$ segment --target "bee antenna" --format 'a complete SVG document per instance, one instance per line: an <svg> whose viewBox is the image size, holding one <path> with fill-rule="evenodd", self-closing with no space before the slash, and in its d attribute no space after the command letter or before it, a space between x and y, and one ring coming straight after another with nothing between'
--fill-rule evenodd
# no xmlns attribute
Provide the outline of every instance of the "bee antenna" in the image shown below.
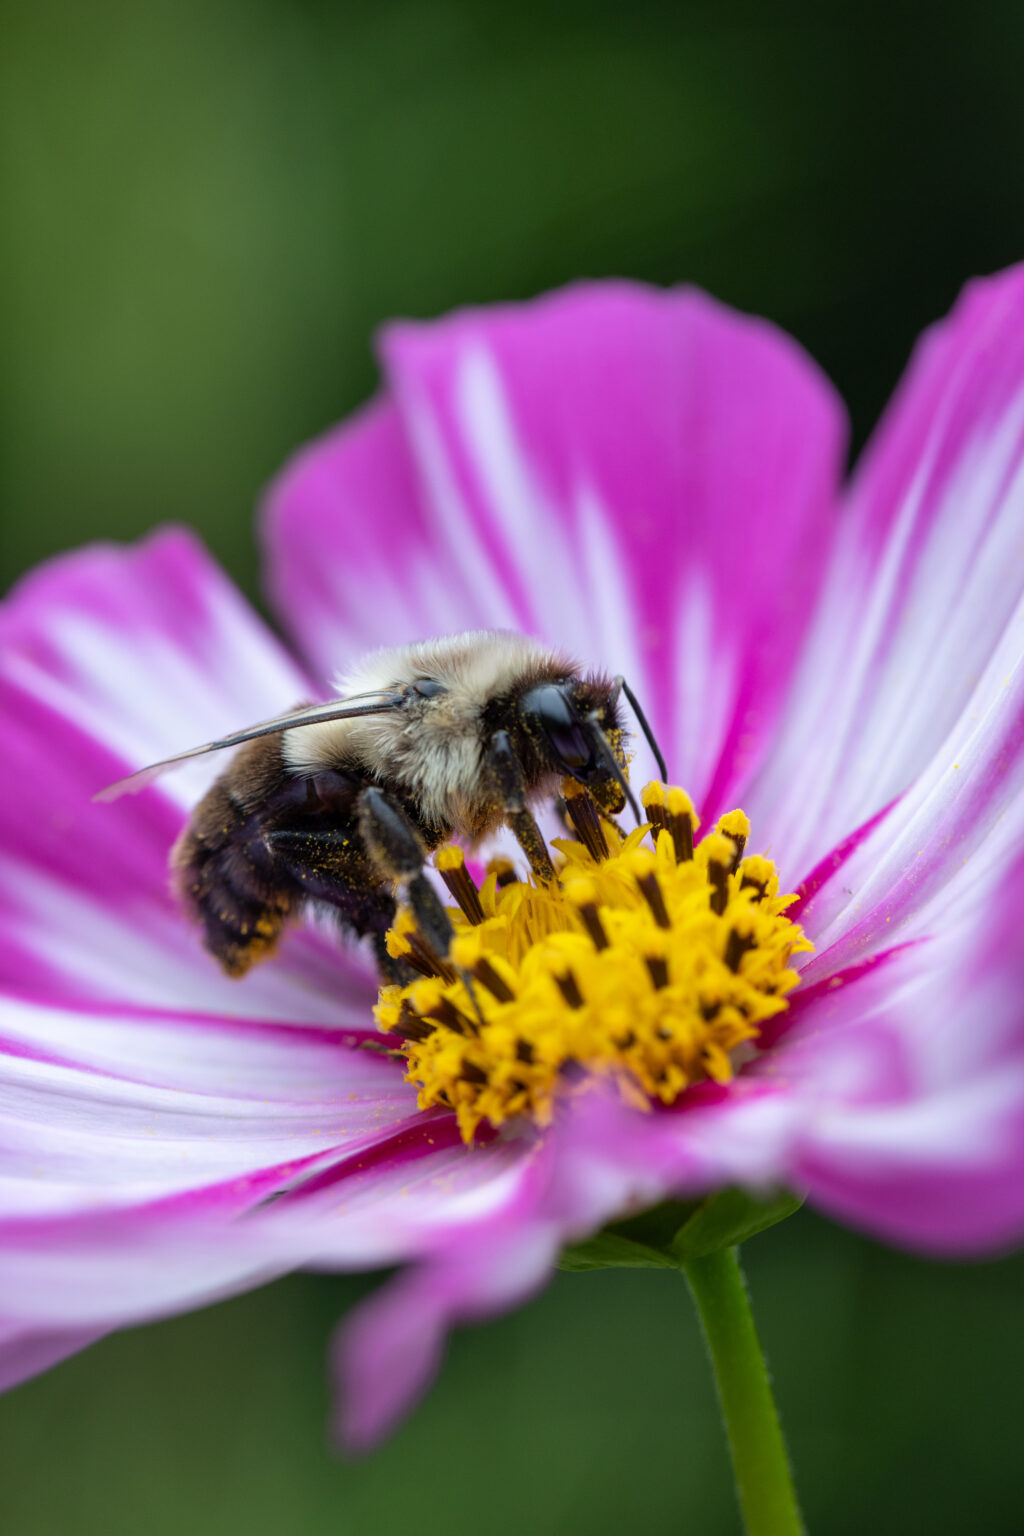
<svg viewBox="0 0 1024 1536"><path fill-rule="evenodd" d="M610 746L595 711L586 717L585 723L588 728L588 733L598 753L623 792L630 805L636 819L637 825L641 824L642 819L638 803Z"/></svg>
<svg viewBox="0 0 1024 1536"><path fill-rule="evenodd" d="M625 695L640 725L655 758L660 772L662 782L667 782L668 776L665 760L647 719L634 693L622 675L617 675L614 680L616 690L620 689Z"/></svg>

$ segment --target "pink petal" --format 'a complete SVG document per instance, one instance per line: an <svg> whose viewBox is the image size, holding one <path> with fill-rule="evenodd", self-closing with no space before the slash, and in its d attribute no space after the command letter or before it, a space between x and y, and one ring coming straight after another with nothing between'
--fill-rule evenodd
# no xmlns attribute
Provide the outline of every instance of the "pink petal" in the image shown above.
<svg viewBox="0 0 1024 1536"><path fill-rule="evenodd" d="M1021 719L1024 715L1024 563L1020 543L1024 514L1024 267L969 286L949 318L925 336L855 480L846 516L776 749L750 794L747 807L792 882L889 803L899 800L803 913L820 948L838 945L815 966L841 966L898 936L927 931L966 883L983 887L1002 856L986 842L994 828L1002 851L1024 832Z"/></svg>
<svg viewBox="0 0 1024 1536"><path fill-rule="evenodd" d="M705 803L730 795L762 751L801 638L827 546L843 431L839 408L823 379L794 344L766 324L728 311L695 291L665 293L612 282L573 288L532 304L460 313L440 323L391 327L384 348L392 399L305 451L271 491L267 525L270 578L280 605L323 671L344 666L355 650L459 628L504 626L538 633L592 665L625 672L652 717L673 771Z"/></svg>
<svg viewBox="0 0 1024 1536"><path fill-rule="evenodd" d="M446 1334L452 1326L491 1315L523 1301L549 1279L558 1251L557 1234L551 1229L535 1228L527 1231L499 1232L490 1245L475 1245L456 1262L412 1268L374 1295L338 1333L334 1349L334 1369L340 1383L335 1428L338 1440L352 1450L367 1451L391 1430L432 1381L442 1358Z"/></svg>
<svg viewBox="0 0 1024 1536"><path fill-rule="evenodd" d="M638 1115L596 1091L583 1097L574 1114L534 1147L523 1142L500 1184L500 1202L474 1208L472 1221L457 1220L457 1209L440 1211L417 1264L378 1291L340 1330L333 1355L338 1388L336 1431L341 1442L353 1450L366 1450L386 1435L428 1385L439 1365L449 1328L489 1316L522 1301L548 1281L562 1245L595 1230L607 1220L651 1205L671 1191L682 1194L707 1186L708 1170L690 1148L683 1148L658 1118Z"/></svg>
<svg viewBox="0 0 1024 1536"><path fill-rule="evenodd" d="M281 1169L332 1153L345 1157L377 1143L388 1129L416 1115L414 1095L394 1063L375 1052L354 1047L342 1031L296 1029L123 1009L69 1010L3 999L0 1050L0 1216L95 1209L138 1203L275 1170L275 1188L288 1181ZM238 1186L244 1207L258 1197Z"/></svg>
<svg viewBox="0 0 1024 1536"><path fill-rule="evenodd" d="M0 1322L0 1391L5 1391L50 1368L69 1356L87 1347L103 1336L101 1331L59 1332L45 1332L26 1330L19 1325L10 1325Z"/></svg>
<svg viewBox="0 0 1024 1536"><path fill-rule="evenodd" d="M98 1205L56 1215L0 1219L0 1312L27 1331L112 1327L165 1315L264 1281L299 1266L348 1269L395 1264L438 1249L438 1245L457 1236L498 1229L513 1206L529 1160L522 1145L457 1151L437 1120L421 1117L388 1130L384 1120L374 1134L331 1146L326 1126L324 1153L132 1206Z"/></svg>
<svg viewBox="0 0 1024 1536"><path fill-rule="evenodd" d="M241 990L207 956L170 895L167 858L189 804L224 763L211 757L114 804L93 804L95 792L130 769L288 706L309 694L311 686L190 536L172 530L128 548L98 547L54 561L21 584L0 610L0 843L4 850L0 902L6 943L0 948L0 983L60 998L94 998L305 1020L365 1023L372 989L364 961L335 942L311 933L292 935L280 958L260 968Z"/></svg>
<svg viewBox="0 0 1024 1536"><path fill-rule="evenodd" d="M880 989L858 997L853 1009L815 1009L817 1033L787 1055L784 1068L803 1079L814 1106L800 1134L794 1162L796 1175L826 1209L891 1240L944 1253L985 1251L1019 1239L1024 1225L1024 953L1020 941L1020 914L1024 907L1024 855L1000 879L996 893L943 937L905 952Z"/></svg>

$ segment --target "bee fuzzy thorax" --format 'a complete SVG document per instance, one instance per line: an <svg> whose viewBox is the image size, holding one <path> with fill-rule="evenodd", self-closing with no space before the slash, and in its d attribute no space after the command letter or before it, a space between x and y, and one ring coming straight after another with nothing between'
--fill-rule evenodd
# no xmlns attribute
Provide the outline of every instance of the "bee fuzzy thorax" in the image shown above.
<svg viewBox="0 0 1024 1536"><path fill-rule="evenodd" d="M404 693L410 702L401 712L308 725L284 734L284 761L294 773L308 773L347 762L358 762L372 778L413 798L424 822L446 830L456 826L474 838L485 835L501 821L501 809L482 770L488 730L514 712L516 700L535 686L576 674L575 663L536 640L505 631L474 631L373 653L338 681L339 694L351 697ZM530 798L543 798L557 775L550 774L530 785Z"/></svg>

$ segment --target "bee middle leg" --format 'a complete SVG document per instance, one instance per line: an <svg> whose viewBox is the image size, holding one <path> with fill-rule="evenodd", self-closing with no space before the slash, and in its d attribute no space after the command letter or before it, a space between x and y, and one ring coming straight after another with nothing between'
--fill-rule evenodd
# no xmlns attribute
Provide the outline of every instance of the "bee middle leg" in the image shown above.
<svg viewBox="0 0 1024 1536"><path fill-rule="evenodd" d="M540 880L550 883L556 876L546 843L533 816L526 806L524 777L507 732L502 730L494 733L490 740L487 760L492 779L499 794L506 821L527 858L534 875Z"/></svg>
<svg viewBox="0 0 1024 1536"><path fill-rule="evenodd" d="M426 849L414 825L402 807L388 793L370 785L359 796L359 823L361 836L373 862L383 877L397 882L402 900L411 912L424 939L438 957L444 959L448 954L454 933L453 925L440 899L424 873Z"/></svg>

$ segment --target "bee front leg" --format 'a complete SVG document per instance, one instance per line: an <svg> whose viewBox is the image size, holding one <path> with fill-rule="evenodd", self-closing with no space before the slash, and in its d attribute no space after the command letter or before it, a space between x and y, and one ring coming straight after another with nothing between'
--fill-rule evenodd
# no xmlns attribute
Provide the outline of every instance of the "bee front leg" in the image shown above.
<svg viewBox="0 0 1024 1536"><path fill-rule="evenodd" d="M506 821L527 858L534 874L540 881L551 882L555 874L546 843L534 818L526 806L523 773L506 731L497 731L491 738L488 751L488 765L499 794Z"/></svg>

